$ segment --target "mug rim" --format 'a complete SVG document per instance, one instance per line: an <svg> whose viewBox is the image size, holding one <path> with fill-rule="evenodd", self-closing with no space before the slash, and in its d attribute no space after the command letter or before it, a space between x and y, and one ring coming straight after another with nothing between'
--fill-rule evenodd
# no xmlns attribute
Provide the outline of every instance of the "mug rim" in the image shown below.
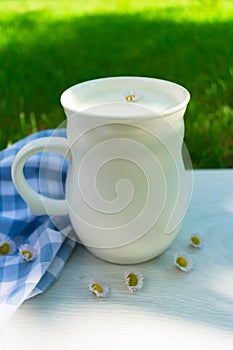
<svg viewBox="0 0 233 350"><path fill-rule="evenodd" d="M67 101L67 97L70 92L84 88L91 85L98 84L109 81L130 80L136 79L138 81L146 81L169 86L175 88L182 93L184 97L182 101L176 105L159 112L154 111L151 107L146 107L139 103L135 104L139 107L142 107L149 112L142 115L132 115L120 119L123 120L132 119L147 119L165 117L174 114L187 107L190 100L190 92L183 86L177 83L167 80L156 78L151 77L135 76L113 76L111 77L106 77L88 80L73 85L69 87L63 91L60 97L60 102L64 110L69 110L72 114L82 114L88 117L106 119L119 119L121 118L109 114L101 114L95 113L95 114L88 112L93 106L89 108L85 109L80 109L72 108L68 105ZM115 105L125 105L125 102L115 102ZM108 105L108 103L104 103L101 105Z"/></svg>

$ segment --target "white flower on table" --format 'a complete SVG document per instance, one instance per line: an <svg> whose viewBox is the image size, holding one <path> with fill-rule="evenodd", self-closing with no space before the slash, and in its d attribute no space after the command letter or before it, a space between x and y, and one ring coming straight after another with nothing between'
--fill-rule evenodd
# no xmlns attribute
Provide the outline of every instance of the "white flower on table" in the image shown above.
<svg viewBox="0 0 233 350"><path fill-rule="evenodd" d="M31 245L27 244L22 244L19 248L19 254L23 260L27 261L25 262L30 262L34 260L37 256L37 250L32 247Z"/></svg>
<svg viewBox="0 0 233 350"><path fill-rule="evenodd" d="M11 240L8 236L4 234L0 234L0 255L5 255L14 254L16 250L16 246L13 240Z"/></svg>
<svg viewBox="0 0 233 350"><path fill-rule="evenodd" d="M176 252L174 256L173 262L176 267L185 272L189 272L192 269L193 265L192 257L188 254L184 252Z"/></svg>
<svg viewBox="0 0 233 350"><path fill-rule="evenodd" d="M190 238L190 243L192 247L197 248L201 248L203 245L203 239L199 234L195 233L191 235Z"/></svg>
<svg viewBox="0 0 233 350"><path fill-rule="evenodd" d="M133 293L131 292L137 291L141 289L143 285L143 282L144 278L142 274L138 272L136 272L132 270L126 270L124 278L125 284L130 292Z"/></svg>
<svg viewBox="0 0 233 350"><path fill-rule="evenodd" d="M95 278L89 282L89 290L97 297L106 297L109 292L110 288L108 284L106 284L103 280L96 278Z"/></svg>

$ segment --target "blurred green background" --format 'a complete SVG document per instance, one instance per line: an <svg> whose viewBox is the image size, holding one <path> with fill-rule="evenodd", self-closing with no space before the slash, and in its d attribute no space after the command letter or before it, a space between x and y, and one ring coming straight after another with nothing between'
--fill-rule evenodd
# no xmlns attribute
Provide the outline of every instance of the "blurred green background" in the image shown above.
<svg viewBox="0 0 233 350"><path fill-rule="evenodd" d="M190 153L194 168L214 168L233 167L233 1L221 0L158 0L146 0L142 1L132 0L96 0L20 1L0 1L0 114L1 118L0 135L0 149L37 130L56 128L65 118L59 99L62 92L72 85L83 81L101 77L124 75L149 76L174 81L186 87L191 92L191 101L185 116L186 130L185 142Z"/></svg>

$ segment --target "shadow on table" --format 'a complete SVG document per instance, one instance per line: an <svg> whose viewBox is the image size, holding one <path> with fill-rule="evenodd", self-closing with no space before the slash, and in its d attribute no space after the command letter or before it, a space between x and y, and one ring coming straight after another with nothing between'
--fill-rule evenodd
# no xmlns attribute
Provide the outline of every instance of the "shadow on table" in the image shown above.
<svg viewBox="0 0 233 350"><path fill-rule="evenodd" d="M78 245L60 278L53 286L42 295L28 301L22 307L22 312L26 309L26 315L31 314L41 322L52 325L65 315L73 317L71 322L79 321L83 317L97 317L101 322L101 317L105 312L114 316L122 312L122 321L128 312L134 319L150 317L166 318L206 327L211 327L215 330L233 332L233 261L232 257L233 237L232 233L233 221L233 192L229 186L232 180L232 171L196 171L194 175L195 187L190 206L179 234L170 249L157 258L148 262L131 266L135 270L141 272L145 278L143 289L139 292L130 294L124 284L124 273L128 266L110 264L97 259L82 247ZM192 255L194 263L194 269L187 274L178 270L173 264L173 256L176 251L184 251ZM111 290L107 298L97 299L88 289L88 283L94 277L101 278L111 285ZM204 237L204 245L202 249L194 249L189 244L189 234L193 231L201 232Z"/></svg>
<svg viewBox="0 0 233 350"><path fill-rule="evenodd" d="M82 247L78 246L65 270L57 283L42 295L32 299L25 303L23 307L35 317L48 324L54 324L63 314L84 315L87 310L93 318L108 310L113 316L122 310L122 320L128 312L134 313L136 318L141 315L144 317L163 316L185 322L208 326L227 331L233 331L233 290L231 282L233 277L233 263L231 255L226 247L233 244L230 227L232 227L233 219L228 224L222 237L217 234L211 235L211 231L221 231L221 225L214 227L210 225L206 231L210 236L211 245L200 250L195 250L184 245L184 239L181 234L170 249L159 257L151 261L133 266L133 269L141 272L145 279L143 290L132 295L127 290L123 282L125 266L115 265L104 262L94 257ZM189 273L184 273L176 269L171 262L174 252L183 245L185 251L193 255L195 265L193 270ZM104 299L96 299L88 289L88 283L95 276L103 279L111 285L111 291L108 297ZM49 308L46 319L44 311L45 307ZM222 253L221 255L212 247L217 247Z"/></svg>

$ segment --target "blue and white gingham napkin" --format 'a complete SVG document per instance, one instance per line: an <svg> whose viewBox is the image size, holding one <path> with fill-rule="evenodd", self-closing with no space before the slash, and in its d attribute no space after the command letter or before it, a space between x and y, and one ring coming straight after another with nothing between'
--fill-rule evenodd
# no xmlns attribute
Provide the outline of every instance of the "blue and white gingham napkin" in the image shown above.
<svg viewBox="0 0 233 350"><path fill-rule="evenodd" d="M43 292L57 280L75 245L75 241L68 237L73 231L67 216L56 218L51 218L47 216L33 216L30 211L27 205L17 192L12 182L11 175L11 170L12 162L17 152L27 143L36 138L54 135L62 137L66 136L64 128L55 132L52 130L43 131L32 135L16 143L3 151L0 152L0 246L6 236L16 244L16 251L10 255L0 254L0 325L27 299L39 293ZM54 198L62 198L67 166L59 155L49 153L47 154L38 154L30 158L25 165L25 176L28 180L31 186L38 190L43 189L43 193ZM30 244L37 252L36 258L30 262L24 261L20 256L17 247L25 243ZM55 219L59 221L59 226L55 225Z"/></svg>

